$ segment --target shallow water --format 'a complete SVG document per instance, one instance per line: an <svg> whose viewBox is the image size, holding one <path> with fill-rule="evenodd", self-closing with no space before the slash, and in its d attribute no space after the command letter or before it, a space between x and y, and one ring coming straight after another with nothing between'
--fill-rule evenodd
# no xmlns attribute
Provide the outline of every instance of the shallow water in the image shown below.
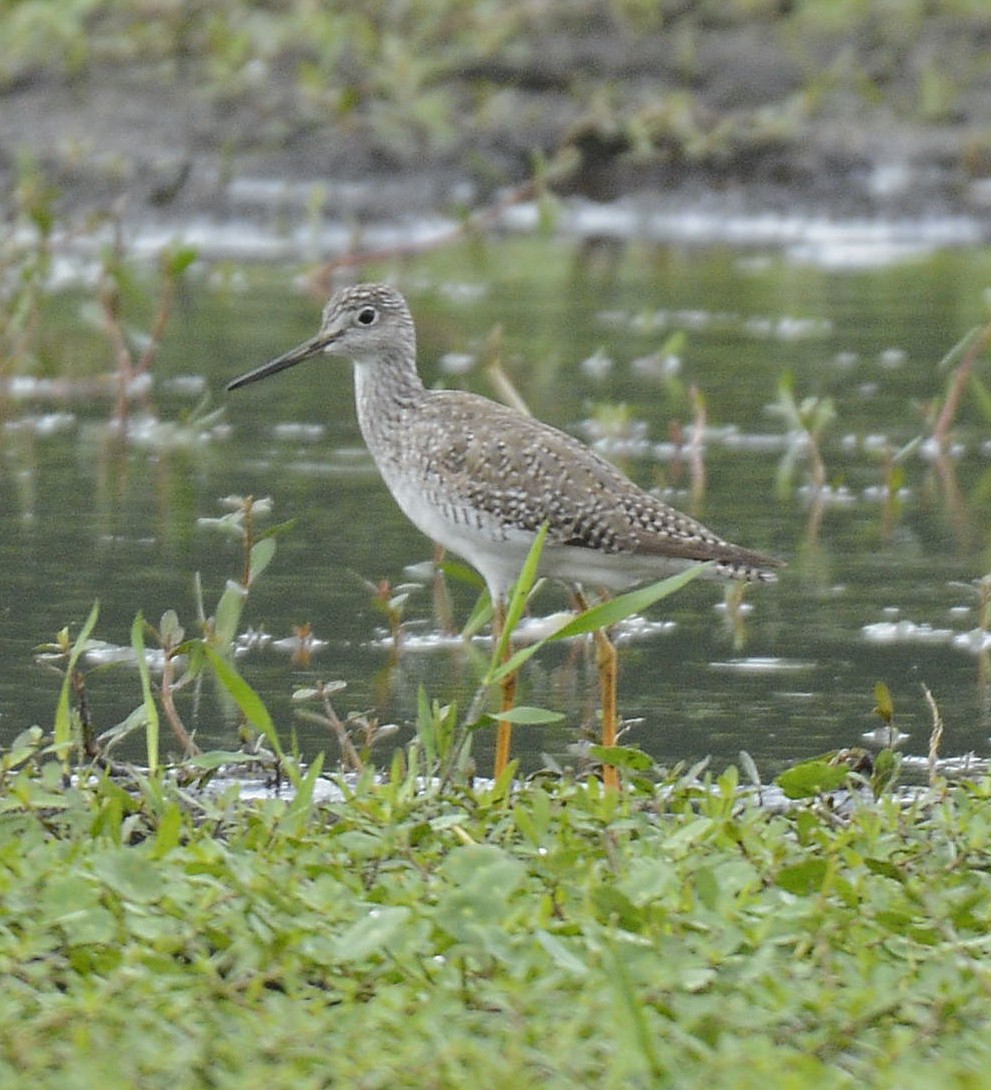
<svg viewBox="0 0 991 1090"><path fill-rule="evenodd" d="M374 272L406 291L418 321L425 380L494 393L486 365L494 354L535 415L601 444L640 483L658 488L732 540L782 556L789 564L777 586L750 588L734 628L717 585L699 583L652 610L643 629L622 632L620 711L632 724L627 737L667 763L711 754L721 763L746 748L769 775L782 763L860 741L874 727L874 682L889 684L908 753L925 753L931 722L921 685L931 688L945 721L944 753L986 755L991 747L986 662L975 581L990 570L991 429L971 397L962 408L953 457L938 466L924 443L903 456L898 503L886 503L884 455L925 434L926 405L947 383L937 364L957 339L985 316L990 256L978 248L916 256L900 263L810 263L768 248L651 246L613 241L573 243L518 238L453 248ZM430 586L412 592L406 611L407 641L395 667L366 581L409 582L406 568L430 559L433 547L405 522L378 479L356 430L349 368L321 359L230 396L221 393L225 381L305 338L319 322L319 303L293 286L291 269L254 268L245 277L203 273L186 292L160 357L149 415L122 446L108 431L109 400L21 382L5 406L0 452L0 559L5 575L0 611L0 742L53 716L59 680L32 662L32 649L68 623L76 630L96 597L101 603L100 638L125 645L136 608L153 620L173 606L190 633L196 630L192 573L201 572L208 609L241 566L237 543L195 522L221 513L218 498L234 493L272 496L277 520L297 520L248 602L245 622L278 640L306 621L326 644L305 669L263 641L239 661L285 731L293 725L290 692L316 678L347 680L337 711L369 710L409 732L420 684L440 700L470 700L477 663L458 641L437 641ZM543 752L567 761L580 722L595 717L594 667L581 649L557 647L527 667L522 699L567 712L564 724L516 730L516 751L534 768ZM784 373L792 374L796 398L833 398L836 414L821 438L829 492L814 505L804 451L771 407ZM109 351L77 321L78 298L67 294L54 316L63 332L49 369L80 375L108 367ZM87 689L98 726L112 726L138 702L134 671L120 666L91 673ZM231 716L208 687L183 695L182 712L204 745L231 745L236 734ZM691 436L693 384L704 398L703 481L681 444ZM226 415L204 428L177 425L206 385ZM457 583L450 588L458 621L468 616L475 592ZM328 746L311 726L295 723L305 752ZM552 587L539 601L548 612L568 604ZM481 768L489 766L490 737L475 740ZM791 478L779 480L789 449L795 457Z"/></svg>

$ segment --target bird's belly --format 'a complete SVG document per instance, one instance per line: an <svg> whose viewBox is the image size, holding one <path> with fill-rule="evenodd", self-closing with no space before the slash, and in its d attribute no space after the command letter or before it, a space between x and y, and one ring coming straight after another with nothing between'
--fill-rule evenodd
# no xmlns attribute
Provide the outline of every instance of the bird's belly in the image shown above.
<svg viewBox="0 0 991 1090"><path fill-rule="evenodd" d="M532 532L507 526L487 512L454 502L448 497L431 496L429 490L400 475L386 474L386 481L397 503L413 524L429 538L465 559L481 573L493 595L503 595L519 575L536 535ZM561 581L617 591L679 572L693 562L683 560L601 552L594 549L548 543L541 557L540 574Z"/></svg>
<svg viewBox="0 0 991 1090"><path fill-rule="evenodd" d="M492 590L501 593L516 577L533 541L534 534L504 528L496 518L484 512L439 495L400 475L384 474L388 486L398 505L410 521L427 537L462 557L478 569Z"/></svg>
<svg viewBox="0 0 991 1090"><path fill-rule="evenodd" d="M614 591L623 591L640 584L665 578L694 565L695 561L673 558L622 553L609 553L587 548L572 546L558 546L546 548L540 567L541 574L565 582Z"/></svg>

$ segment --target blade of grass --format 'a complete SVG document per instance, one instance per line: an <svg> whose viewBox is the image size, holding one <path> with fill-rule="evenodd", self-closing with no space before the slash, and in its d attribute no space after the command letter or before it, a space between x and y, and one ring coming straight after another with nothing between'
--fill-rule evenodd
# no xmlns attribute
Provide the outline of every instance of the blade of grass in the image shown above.
<svg viewBox="0 0 991 1090"><path fill-rule="evenodd" d="M512 588L507 606L505 618L497 645L493 650L493 662L498 663L504 658L513 633L524 611L528 597L536 580L541 556L550 525L545 522L536 535L517 579Z"/></svg>
<svg viewBox="0 0 991 1090"><path fill-rule="evenodd" d="M203 642L202 647L207 660L221 683L234 699L247 720L263 734L269 742L291 782L298 789L301 777L295 763L287 759L275 728L267 709L259 696L215 648Z"/></svg>
<svg viewBox="0 0 991 1090"><path fill-rule="evenodd" d="M316 783L322 771L324 754L320 753L316 757L304 776L296 786L296 793L287 811L286 820L294 822L301 831L310 817L313 805L313 800Z"/></svg>
<svg viewBox="0 0 991 1090"><path fill-rule="evenodd" d="M67 761L69 745L71 741L71 725L70 694L72 690L72 679L80 656L83 652L99 616L99 602L95 601L87 618L69 652L65 673L56 710L54 736L55 746L63 763Z"/></svg>
<svg viewBox="0 0 991 1090"><path fill-rule="evenodd" d="M159 755L159 717L151 686L150 675L145 654L143 614L139 610L134 619L131 632L131 644L134 651L142 689L142 695L145 720L145 727L147 762L149 772L152 776L157 772Z"/></svg>
<svg viewBox="0 0 991 1090"><path fill-rule="evenodd" d="M708 562L695 565L665 579L594 605L548 637L549 640L558 640L591 633L601 628L611 626L634 614L643 612L657 602L674 593L701 575L712 563Z"/></svg>
<svg viewBox="0 0 991 1090"><path fill-rule="evenodd" d="M462 637L467 640L472 638L487 624L491 621L494 612L492 603L487 590L483 588L470 615L462 631Z"/></svg>
<svg viewBox="0 0 991 1090"><path fill-rule="evenodd" d="M614 624L632 615L643 611L664 598L674 593L686 584L701 575L710 564L696 564L673 576L593 606L543 639L518 651L504 663L495 663L484 681L488 685L495 684L505 676L519 669L523 664L546 644L559 640L586 634Z"/></svg>
<svg viewBox="0 0 991 1090"><path fill-rule="evenodd" d="M512 708L485 717L476 724L475 728L488 726L492 723L504 720L517 725L543 725L562 721L565 717L564 714L537 707L525 705L518 705Z"/></svg>

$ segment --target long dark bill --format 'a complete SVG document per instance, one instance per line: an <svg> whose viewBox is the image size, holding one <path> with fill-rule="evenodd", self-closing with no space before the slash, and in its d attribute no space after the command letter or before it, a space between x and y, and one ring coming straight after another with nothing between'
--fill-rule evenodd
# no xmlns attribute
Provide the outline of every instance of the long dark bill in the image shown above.
<svg viewBox="0 0 991 1090"><path fill-rule="evenodd" d="M323 333L319 333L288 352L229 382L226 387L226 391L232 391L305 361L322 350L329 342L329 338Z"/></svg>

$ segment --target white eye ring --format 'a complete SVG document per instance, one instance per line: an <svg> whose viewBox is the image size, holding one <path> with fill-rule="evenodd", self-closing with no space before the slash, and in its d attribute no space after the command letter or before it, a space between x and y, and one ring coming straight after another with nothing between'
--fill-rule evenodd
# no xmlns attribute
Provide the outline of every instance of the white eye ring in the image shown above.
<svg viewBox="0 0 991 1090"><path fill-rule="evenodd" d="M366 327L374 324L378 319L378 312L373 306L367 306L359 310L356 316L357 323Z"/></svg>

